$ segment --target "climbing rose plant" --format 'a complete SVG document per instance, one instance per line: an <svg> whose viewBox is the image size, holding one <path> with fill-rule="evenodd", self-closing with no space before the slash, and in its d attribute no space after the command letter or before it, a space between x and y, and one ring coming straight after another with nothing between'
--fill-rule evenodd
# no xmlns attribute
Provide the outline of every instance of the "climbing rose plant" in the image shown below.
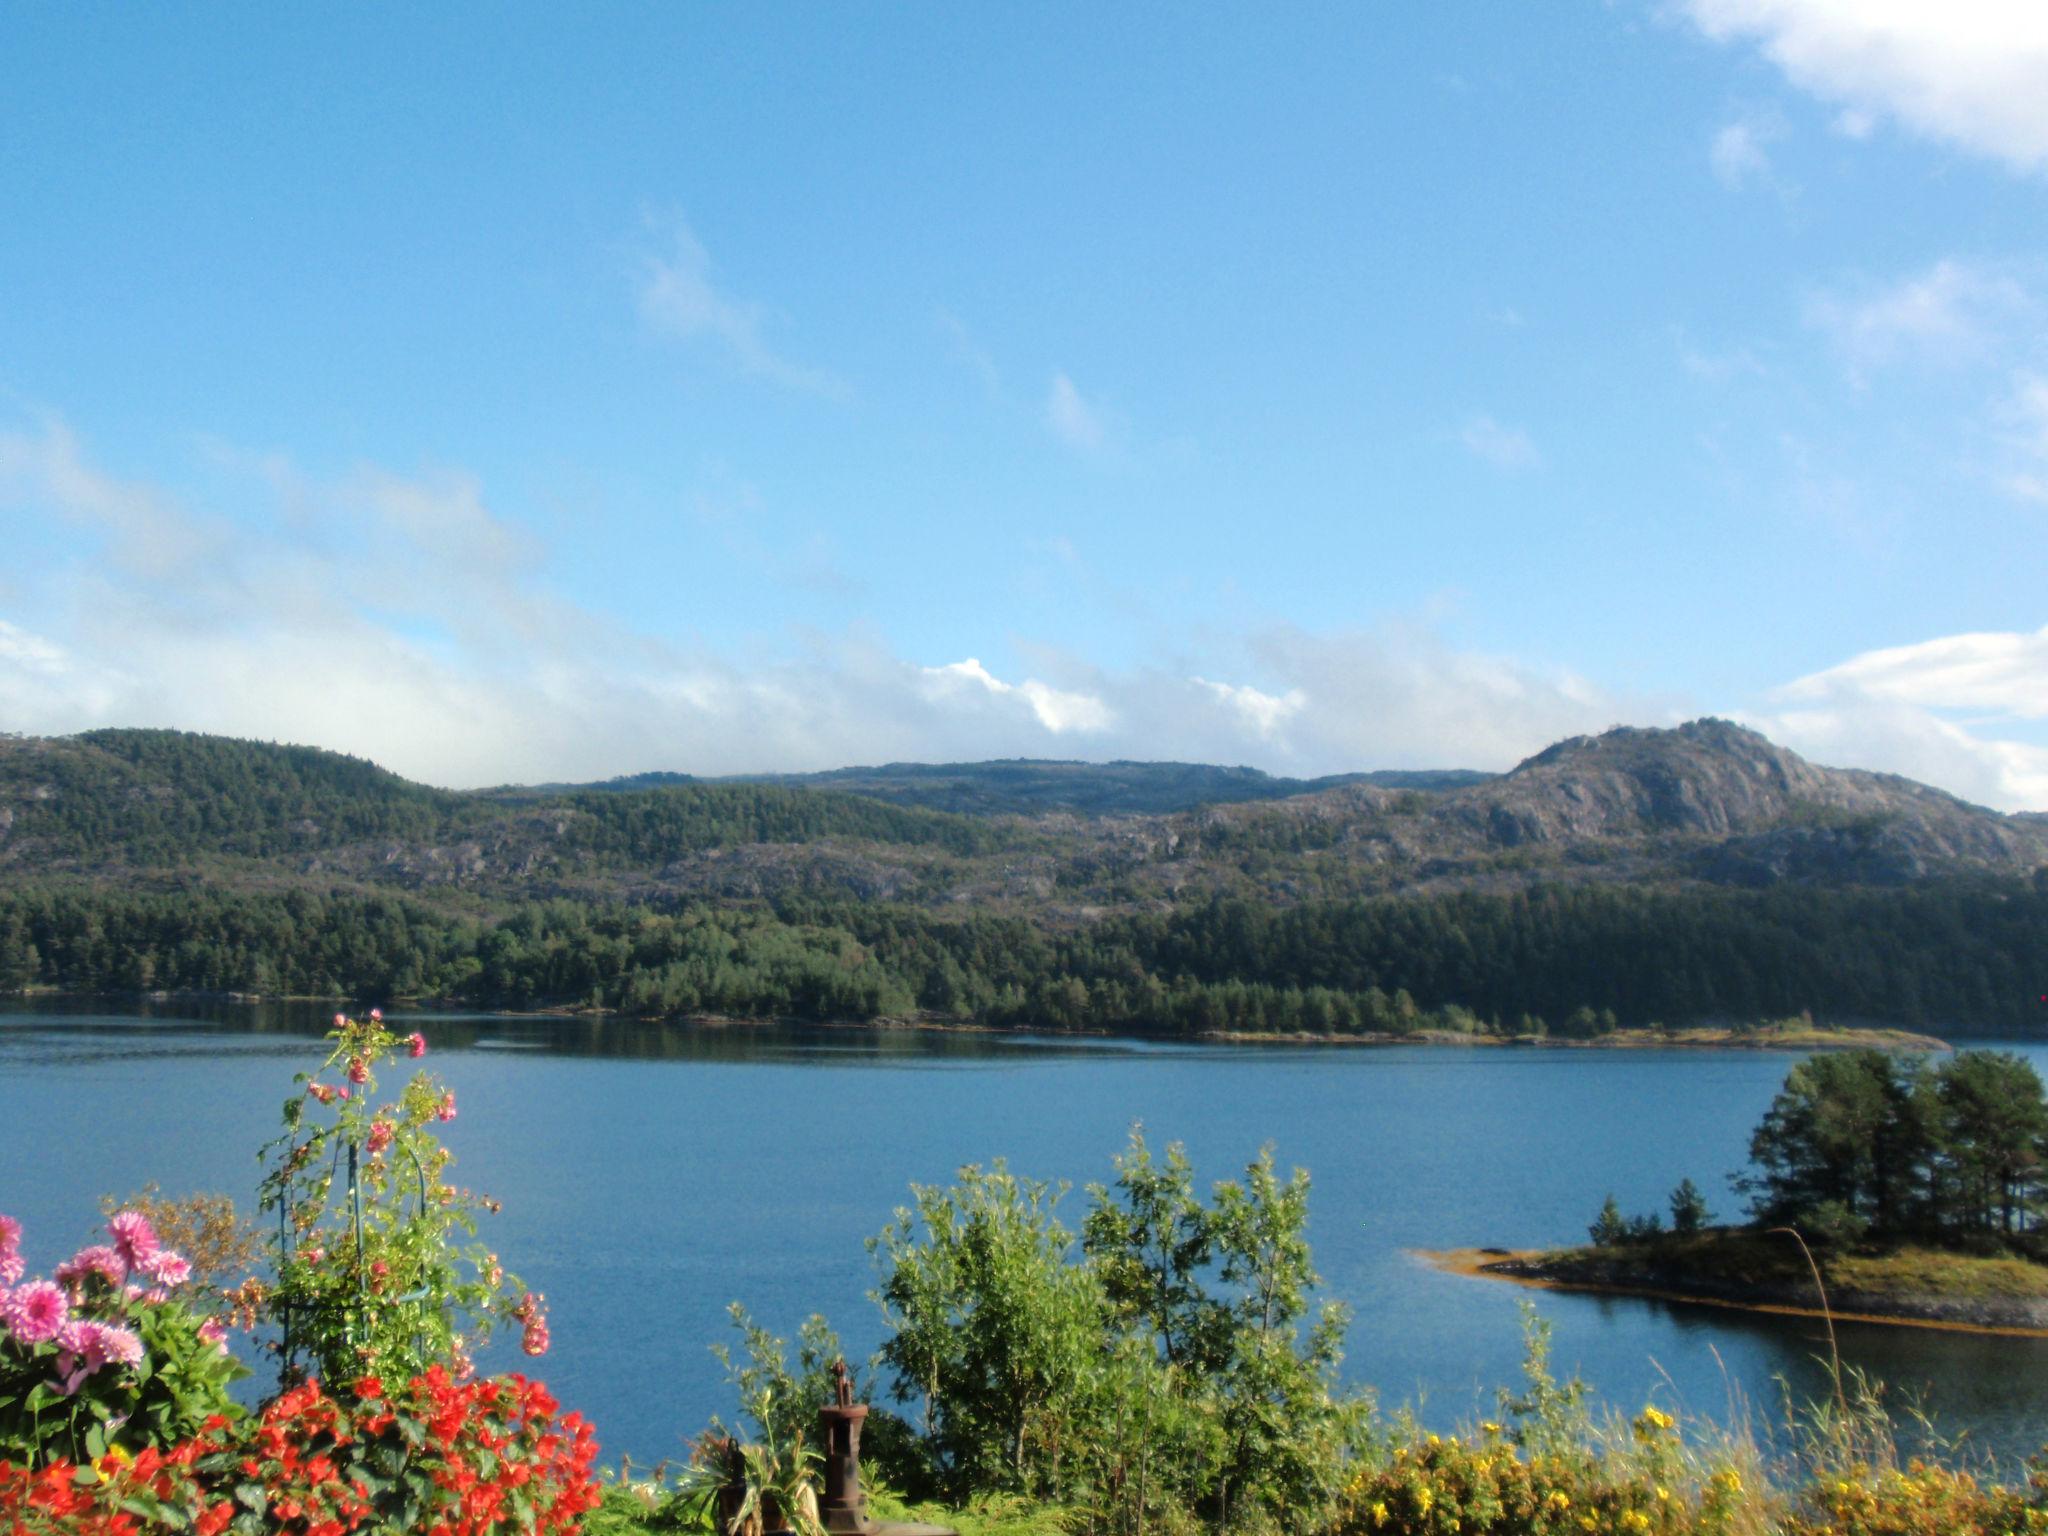
<svg viewBox="0 0 2048 1536"><path fill-rule="evenodd" d="M426 1055L426 1042L418 1032L399 1038L374 1009L362 1020L336 1014L328 1057L317 1072L299 1075L283 1109L283 1132L267 1149L261 1208L275 1217L275 1286L269 1298L285 1380L411 1379L442 1363L458 1378L471 1374L474 1350L501 1323L517 1323L528 1355L544 1354L550 1340L543 1298L526 1291L475 1238L480 1217L497 1212L497 1202L448 1182L454 1156L433 1131L458 1115L455 1094L423 1068L392 1096L380 1099L379 1071Z"/></svg>

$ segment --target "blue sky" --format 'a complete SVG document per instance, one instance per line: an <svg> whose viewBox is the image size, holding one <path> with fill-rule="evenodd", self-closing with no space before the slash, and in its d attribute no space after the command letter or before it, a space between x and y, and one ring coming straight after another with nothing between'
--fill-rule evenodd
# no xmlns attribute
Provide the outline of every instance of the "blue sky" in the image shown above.
<svg viewBox="0 0 2048 1536"><path fill-rule="evenodd" d="M1722 713L1828 762L1906 772L2008 809L2048 805L2048 8L1999 0L1563 0L1544 5L547 6L155 9L28 3L0 24L0 729L163 724L333 745L443 784L988 756L1203 758L1299 773L1420 763L1503 767L1564 733Z"/></svg>

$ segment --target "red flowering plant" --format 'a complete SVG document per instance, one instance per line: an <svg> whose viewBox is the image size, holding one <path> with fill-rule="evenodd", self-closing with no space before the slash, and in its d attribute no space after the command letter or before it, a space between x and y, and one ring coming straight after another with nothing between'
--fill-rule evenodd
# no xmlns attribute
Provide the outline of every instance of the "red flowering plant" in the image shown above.
<svg viewBox="0 0 2048 1536"><path fill-rule="evenodd" d="M457 1536L545 1536L573 1532L601 1495L592 1468L598 1451L588 1426L575 1414L557 1418L558 1405L541 1385L516 1377L458 1382L437 1366L394 1392L375 1378L359 1379L339 1401L310 1380L282 1394L242 1427L212 1419L197 1435L160 1453L152 1449L131 1458L113 1454L80 1465L60 1461L36 1473L0 1464L0 1531L52 1536L136 1536L143 1531L190 1530L201 1536L337 1536L356 1531L432 1531Z"/></svg>
<svg viewBox="0 0 2048 1536"><path fill-rule="evenodd" d="M109 1242L85 1246L47 1277L25 1278L19 1222L0 1215L0 1461L35 1470L61 1457L72 1461L167 1447L217 1416L224 1420L239 1413L227 1389L247 1371L228 1353L220 1326L194 1308L189 1261L161 1243L146 1214L122 1209L108 1223Z"/></svg>
<svg viewBox="0 0 2048 1536"><path fill-rule="evenodd" d="M456 1118L456 1096L430 1072L420 1069L395 1096L380 1101L377 1073L404 1053L414 1060L426 1054L422 1035L399 1037L374 1010L362 1021L336 1014L329 1053L319 1072L300 1075L283 1111L284 1131L267 1149L261 1208L276 1213L275 1284L268 1298L286 1383L311 1375L332 1385L370 1376L403 1382L444 1364L459 1378L470 1374L472 1352L500 1322L517 1322L527 1354L544 1353L549 1338L542 1299L525 1290L475 1238L480 1215L496 1211L497 1203L447 1182L454 1157L432 1128Z"/></svg>

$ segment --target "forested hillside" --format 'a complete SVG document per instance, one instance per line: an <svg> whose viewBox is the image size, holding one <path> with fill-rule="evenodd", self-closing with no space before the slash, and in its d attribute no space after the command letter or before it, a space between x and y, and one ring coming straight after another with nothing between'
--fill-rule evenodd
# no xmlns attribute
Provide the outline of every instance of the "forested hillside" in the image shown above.
<svg viewBox="0 0 2048 1536"><path fill-rule="evenodd" d="M492 1006L594 1006L652 1015L710 1012L842 1019L894 1015L1160 1032L1468 1030L1588 1034L1613 1025L1749 1020L1810 1010L1823 1020L2028 1030L2048 1021L2048 826L1983 810L1908 781L1818 768L1740 728L1702 721L1675 731L1621 731L1559 744L1505 776L1430 790L1353 781L1309 793L1164 815L966 815L790 784L722 783L466 793L431 789L341 754L155 731L109 731L53 740L0 739L0 989L186 990L370 997L441 996Z"/></svg>

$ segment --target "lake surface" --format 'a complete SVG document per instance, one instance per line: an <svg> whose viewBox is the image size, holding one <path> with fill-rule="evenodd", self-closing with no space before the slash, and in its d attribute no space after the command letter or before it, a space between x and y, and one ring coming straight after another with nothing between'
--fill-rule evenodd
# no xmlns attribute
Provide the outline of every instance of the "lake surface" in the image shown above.
<svg viewBox="0 0 2048 1536"><path fill-rule="evenodd" d="M1075 1184L1061 1210L1072 1226L1138 1120L1156 1145L1184 1141L1203 1183L1237 1173L1264 1143L1314 1175L1311 1235L1327 1291L1355 1309L1345 1373L1442 1428L1493 1411L1495 1388L1517 1382L1522 1300L1554 1324L1556 1366L1584 1374L1606 1403L1632 1412L1646 1401L1726 1417L1733 1393L1772 1418L1784 1379L1802 1399L1825 1391L1820 1323L1628 1299L1569 1296L1437 1273L1410 1250L1470 1245L1535 1246L1576 1241L1610 1189L1626 1211L1662 1209L1671 1186L1690 1175L1723 1213L1737 1208L1723 1177L1744 1164L1747 1136L1796 1056L1776 1053L1419 1047L1323 1048L1196 1046L930 1033L706 1028L576 1020L412 1014L395 1022L424 1031L462 1110L447 1131L461 1182L505 1200L484 1235L529 1285L549 1296L555 1345L541 1372L566 1403L591 1415L608 1459L674 1456L711 1415L734 1407L708 1346L730 1336L724 1308L738 1299L779 1334L821 1310L862 1357L881 1336L864 1243L918 1183L945 1183L961 1165L1006 1157L1014 1170ZM152 1009L0 1008L0 1210L23 1219L31 1269L47 1270L89 1233L99 1197L157 1183L167 1192L222 1190L253 1211L257 1148L273 1131L293 1073L316 1064L328 1013L314 1008L160 1005ZM2048 1442L2048 1342L1843 1324L1842 1354L1980 1448L2017 1460ZM2048 1071L2048 1048L2002 1044Z"/></svg>

